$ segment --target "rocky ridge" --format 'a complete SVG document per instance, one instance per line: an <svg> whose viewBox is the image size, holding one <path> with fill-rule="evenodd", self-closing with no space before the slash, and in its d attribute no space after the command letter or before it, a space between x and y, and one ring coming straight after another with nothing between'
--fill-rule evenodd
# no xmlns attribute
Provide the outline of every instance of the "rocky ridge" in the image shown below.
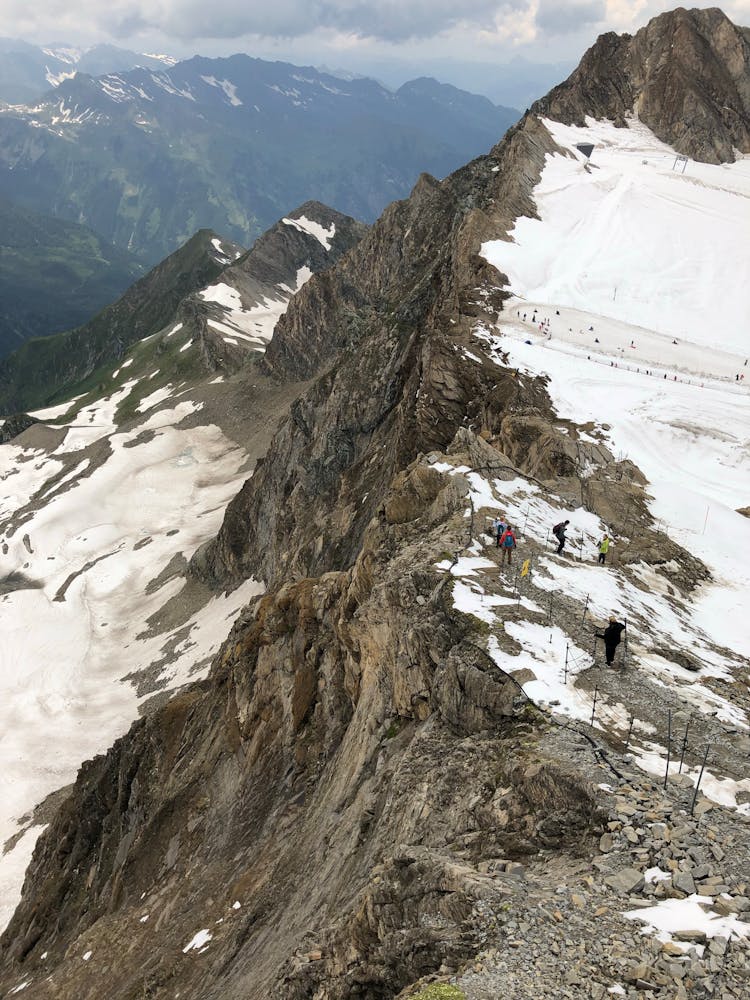
<svg viewBox="0 0 750 1000"><path fill-rule="evenodd" d="M215 233L205 230L197 233L181 248L132 285L118 300L106 307L86 324L52 337L31 340L0 362L0 411L8 412L43 405L52 399L69 397L81 383L122 359L128 348L165 327L184 298L192 292L216 279L225 265L224 254L218 255L213 241L220 241ZM241 252L232 244L226 244L228 253Z"/></svg>
<svg viewBox="0 0 750 1000"><path fill-rule="evenodd" d="M619 720L592 728L535 707L514 675L519 642L456 604L460 556L480 553L485 516L475 479L532 482L555 509L581 504L621 532L619 576L633 595L645 570L683 614L706 568L655 529L639 472L555 417L542 381L517 372L471 334L502 319L503 281L476 252L482 239L534 210L531 192L553 140L531 114L493 152L440 183L423 176L409 201L395 204L338 266L314 278L295 296L277 330L264 362L275 379L316 379L295 402L251 479L230 506L219 536L192 559L192 574L217 588L233 587L252 574L266 582L267 594L240 615L209 676L142 721L106 755L84 765L79 781L35 849L20 907L3 937L3 984L33 997L149 996L331 998L430 995L430 980L442 980L457 998L562 996L598 998L623 978L632 995L740 995L748 960L741 944L716 942L684 959L626 927L617 910L647 886L643 872L656 863L670 876L645 894L687 896L691 877L716 907L743 913L749 838L745 818L698 800L707 825L688 819L687 789L674 780L669 800L634 768ZM549 568L537 528L527 541L540 566L522 595L514 579L488 567L481 580L510 623L521 616L549 624L545 610L533 610ZM574 681L583 692L599 681L605 706L614 710L628 679L593 662ZM636 707L642 741L667 703L680 708L678 685L655 699L656 684ZM741 777L742 735L707 717L701 735L724 740L729 773ZM586 611L573 597L562 599L553 624L578 643ZM656 642L644 623L643 646Z"/></svg>
<svg viewBox="0 0 750 1000"><path fill-rule="evenodd" d="M280 220L258 239L250 250L228 261L217 283L186 297L173 317L197 340L206 370L228 372L236 371L248 358L265 351L276 323L292 297L311 275L327 269L360 240L368 229L364 224L315 201L308 201Z"/></svg>

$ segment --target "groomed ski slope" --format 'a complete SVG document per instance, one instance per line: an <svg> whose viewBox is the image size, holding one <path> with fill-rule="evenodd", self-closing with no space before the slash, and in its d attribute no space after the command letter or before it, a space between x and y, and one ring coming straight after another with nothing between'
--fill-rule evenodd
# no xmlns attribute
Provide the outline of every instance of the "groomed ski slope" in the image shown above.
<svg viewBox="0 0 750 1000"><path fill-rule="evenodd" d="M513 243L500 240L485 243L482 254L509 277L512 291L529 302L571 307L585 313L606 317L712 350L719 348L747 356L750 292L750 157L720 167L689 161L683 173L674 151L635 119L628 129L588 118L586 127L567 126L544 120L561 153L548 157L541 180L534 192L539 219L520 218L511 234ZM589 165L575 144L587 142L595 144Z"/></svg>
<svg viewBox="0 0 750 1000"><path fill-rule="evenodd" d="M672 169L676 154L636 120L626 130L591 120L585 129L544 121L562 151L548 157L534 197L540 219L519 218L509 241L500 239L483 244L483 256L508 277L514 297L494 328L478 327L474 334L508 355L511 365L549 377L549 393L560 417L603 425L613 454L630 459L646 474L653 516L678 542L705 562L714 577L694 599L695 623L714 640L746 658L750 644L750 565L750 520L736 511L750 504L750 367L744 365L750 351L750 157L722 167L688 162L684 175ZM590 169L574 146L581 141L595 143Z"/></svg>

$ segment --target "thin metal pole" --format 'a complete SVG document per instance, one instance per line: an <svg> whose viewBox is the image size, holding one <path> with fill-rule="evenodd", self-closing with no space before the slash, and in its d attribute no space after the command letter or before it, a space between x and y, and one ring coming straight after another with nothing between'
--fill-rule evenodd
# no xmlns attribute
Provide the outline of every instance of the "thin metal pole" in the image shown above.
<svg viewBox="0 0 750 1000"><path fill-rule="evenodd" d="M634 714L631 713L630 721L629 725L628 734L626 741L625 747L628 747L631 739L634 722Z"/></svg>
<svg viewBox="0 0 750 1000"><path fill-rule="evenodd" d="M668 775L670 763L671 755L672 729L672 713L670 708L668 711L668 729L667 752L667 756L664 780L664 787L666 790L668 779Z"/></svg>
<svg viewBox="0 0 750 1000"><path fill-rule="evenodd" d="M710 744L707 744L698 779L696 785L690 812L691 816L693 815L698 793L704 770L706 764L710 746Z"/></svg>
<svg viewBox="0 0 750 1000"><path fill-rule="evenodd" d="M582 557L583 543L584 538L583 533L581 533L579 545L579 561L582 561Z"/></svg>
<svg viewBox="0 0 750 1000"><path fill-rule="evenodd" d="M591 718L590 726L593 727L598 693L598 686L595 686L594 693Z"/></svg>
<svg viewBox="0 0 750 1000"><path fill-rule="evenodd" d="M569 645L570 644L566 643L565 659L564 668L564 684L567 684L568 665L569 651Z"/></svg>
<svg viewBox="0 0 750 1000"><path fill-rule="evenodd" d="M683 765L687 747L687 741L690 719L688 718L686 722L682 745L681 755L678 773L682 773Z"/></svg>

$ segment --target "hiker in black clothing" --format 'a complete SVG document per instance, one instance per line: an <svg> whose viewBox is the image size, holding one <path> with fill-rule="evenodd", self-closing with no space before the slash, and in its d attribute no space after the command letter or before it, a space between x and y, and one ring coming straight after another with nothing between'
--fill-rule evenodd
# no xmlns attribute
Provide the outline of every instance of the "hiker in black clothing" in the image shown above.
<svg viewBox="0 0 750 1000"><path fill-rule="evenodd" d="M627 626L617 621L614 617L610 617L608 625L602 633L596 633L597 638L602 638L605 644L606 662L608 666L612 665L617 647L620 643L622 633Z"/></svg>
<svg viewBox="0 0 750 1000"><path fill-rule="evenodd" d="M558 555L562 554L565 544L566 538L565 534L567 526L570 522L566 520L557 524L552 528L552 532L559 542L557 552Z"/></svg>

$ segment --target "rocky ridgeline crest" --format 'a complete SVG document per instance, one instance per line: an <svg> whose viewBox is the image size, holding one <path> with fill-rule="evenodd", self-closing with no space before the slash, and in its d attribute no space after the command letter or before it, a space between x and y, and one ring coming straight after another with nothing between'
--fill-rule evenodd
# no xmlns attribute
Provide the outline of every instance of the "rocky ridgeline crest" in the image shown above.
<svg viewBox="0 0 750 1000"><path fill-rule="evenodd" d="M471 337L478 323L494 323L502 312L507 281L478 254L480 244L536 210L531 195L554 141L532 113L493 150L440 183L423 175L409 199L392 205L354 248L301 289L280 322L263 364L281 384L312 380L289 409L266 454L228 509L218 538L193 556L191 573L217 588L233 587L251 575L266 582L267 594L242 612L206 679L139 722L108 753L84 764L75 787L36 846L20 904L3 938L2 986L23 988L31 1000L162 997L310 1000L412 997L429 978L464 977L448 996L495 997L513 987L517 997L603 997L615 973L638 990L714 976L715 946L704 964L670 962L634 930L614 958L586 944L622 939L624 896L641 893L647 863L665 864L671 882L657 893L684 895L687 874L711 887L726 884L736 913L746 905L739 873L717 867L730 844L745 863L749 840L744 824L712 833L717 852L704 844L679 797L666 802L625 765L622 743L605 746L591 732L539 711L488 653L485 623L455 608L451 570L478 528L466 469L531 478L559 505L584 504L611 523L625 507L636 528L620 559L661 567L677 601L705 576L705 567L655 530L638 471L555 417L543 382L509 368ZM740 983L748 970L744 953L732 947L726 983ZM597 787L603 775L618 777L619 796L609 801ZM502 651L515 656L520 647L506 634Z"/></svg>
<svg viewBox="0 0 750 1000"><path fill-rule="evenodd" d="M622 124L634 113L665 142L683 154L708 163L734 162L736 150L750 154L750 42L746 31L734 25L719 8L685 10L680 8L657 16L633 36L610 33L601 36L589 50L571 76L534 105L533 112L565 123L584 125L586 116L611 119Z"/></svg>

